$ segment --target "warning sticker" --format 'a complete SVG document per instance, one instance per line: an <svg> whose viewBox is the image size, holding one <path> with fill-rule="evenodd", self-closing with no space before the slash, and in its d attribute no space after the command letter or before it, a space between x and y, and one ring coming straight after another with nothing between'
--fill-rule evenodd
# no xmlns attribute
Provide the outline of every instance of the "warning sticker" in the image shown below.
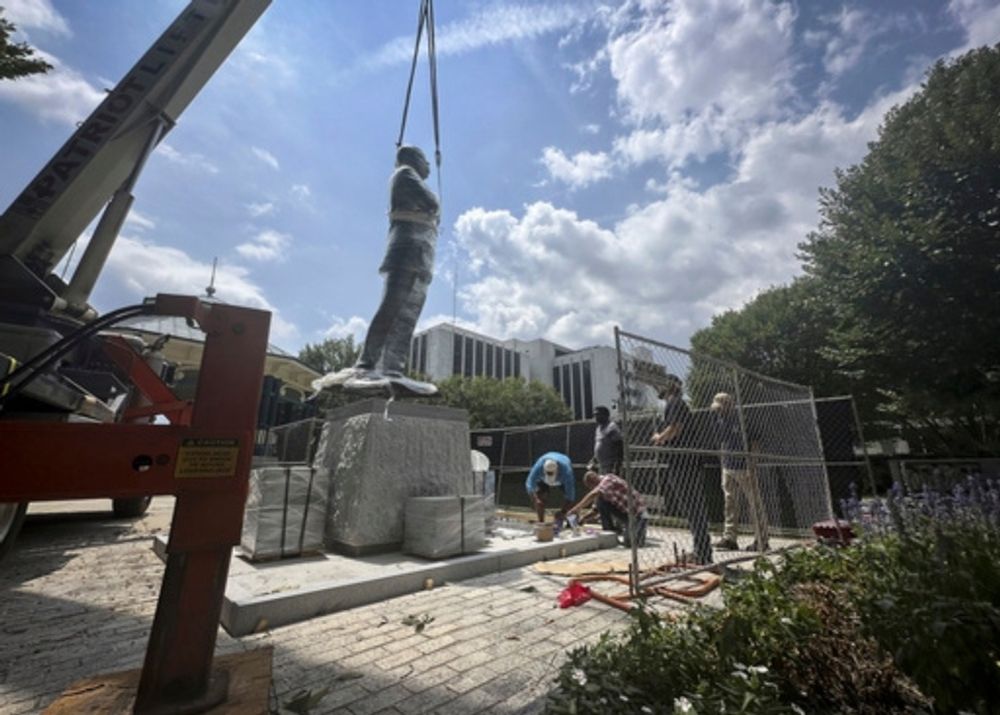
<svg viewBox="0 0 1000 715"><path fill-rule="evenodd" d="M235 476L239 450L239 440L222 438L213 439L201 438L187 438L182 440L177 456L175 478L222 477Z"/></svg>

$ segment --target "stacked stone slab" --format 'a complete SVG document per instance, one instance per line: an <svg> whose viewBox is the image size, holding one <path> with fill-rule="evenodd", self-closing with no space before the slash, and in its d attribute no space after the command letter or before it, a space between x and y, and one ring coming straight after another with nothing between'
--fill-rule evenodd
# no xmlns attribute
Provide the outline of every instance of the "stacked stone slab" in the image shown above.
<svg viewBox="0 0 1000 715"><path fill-rule="evenodd" d="M483 548L485 544L485 523L482 495L469 496L413 497L407 499L404 522L404 552L428 558L443 558L456 555L472 553Z"/></svg>
<svg viewBox="0 0 1000 715"><path fill-rule="evenodd" d="M327 470L306 465L274 465L254 468L251 472L240 547L246 556L253 560L293 556L322 550L326 519L329 476Z"/></svg>
<svg viewBox="0 0 1000 715"><path fill-rule="evenodd" d="M353 556L398 550L403 546L406 503L410 497L433 496L454 496L473 492L467 411L452 408L368 399L329 412L324 424L314 465L329 472L330 487L325 536L326 547L330 550Z"/></svg>

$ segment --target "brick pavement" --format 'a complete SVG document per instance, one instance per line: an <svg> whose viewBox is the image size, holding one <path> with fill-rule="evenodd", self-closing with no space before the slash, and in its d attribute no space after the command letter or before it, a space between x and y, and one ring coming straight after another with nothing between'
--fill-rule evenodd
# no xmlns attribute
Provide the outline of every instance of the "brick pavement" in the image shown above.
<svg viewBox="0 0 1000 715"><path fill-rule="evenodd" d="M604 631L623 628L626 615L594 602L572 609L556 609L555 598L565 579L540 575L529 569L515 569L373 604L237 640L220 630L217 653L244 650L267 644L274 647L273 702L285 703L301 690L331 689L313 713L538 713L566 649L595 639ZM152 535L168 527L173 499L158 498L145 518L131 522L113 520L107 512L56 519L46 515L31 517L14 553L0 565L0 713L34 713L47 706L68 684L82 677L141 666L164 567L149 547ZM624 557L624 549L590 553L575 560L607 560ZM408 616L432 620L420 631L401 622Z"/></svg>

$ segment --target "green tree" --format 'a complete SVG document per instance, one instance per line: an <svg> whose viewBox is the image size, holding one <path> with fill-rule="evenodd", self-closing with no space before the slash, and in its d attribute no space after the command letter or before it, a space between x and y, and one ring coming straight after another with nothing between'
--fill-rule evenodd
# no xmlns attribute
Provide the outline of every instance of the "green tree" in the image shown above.
<svg viewBox="0 0 1000 715"><path fill-rule="evenodd" d="M336 371L355 364L360 353L361 347L354 344L353 336L348 336L344 338L331 338L316 344L306 344L299 352L299 360L322 374ZM335 408L364 398L341 391L332 392L326 389L316 399L320 408L326 410Z"/></svg>
<svg viewBox="0 0 1000 715"><path fill-rule="evenodd" d="M34 56L34 50L26 43L14 43L10 39L16 30L15 26L2 16L4 9L0 5L0 80L9 79L14 79L28 75L47 72L53 67L47 62Z"/></svg>
<svg viewBox="0 0 1000 715"><path fill-rule="evenodd" d="M361 347L354 344L353 336L348 336L344 338L331 338L316 344L307 344L300 350L298 359L302 362L323 374L341 369L355 364L360 353Z"/></svg>
<svg viewBox="0 0 1000 715"><path fill-rule="evenodd" d="M902 426L907 437L943 453L996 453L1000 448L1000 212L1000 49L1000 44L934 65L917 95L889 112L862 162L838 173L836 188L820 191L821 226L801 246L806 272L822 285L834 323L826 353L842 373L851 377L862 402L871 402L891 421Z"/></svg>
<svg viewBox="0 0 1000 715"><path fill-rule="evenodd" d="M537 381L527 382L516 377L500 380L484 377L465 378L461 376L452 376L438 383L441 397L437 403L468 410L471 427L478 428L543 424L572 420L572 413L555 390Z"/></svg>
<svg viewBox="0 0 1000 715"><path fill-rule="evenodd" d="M695 352L727 360L754 371L783 380L813 387L815 395L826 396L848 393L852 387L851 381L837 371L837 366L825 352L835 321L826 303L821 286L813 278L799 278L787 286L773 287L762 293L740 309L727 311L713 317L711 325L695 333L690 340Z"/></svg>

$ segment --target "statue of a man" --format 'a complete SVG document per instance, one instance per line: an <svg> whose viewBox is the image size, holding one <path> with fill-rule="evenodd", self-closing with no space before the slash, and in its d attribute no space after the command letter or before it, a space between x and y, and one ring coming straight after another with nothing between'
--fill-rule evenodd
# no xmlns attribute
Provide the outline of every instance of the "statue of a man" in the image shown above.
<svg viewBox="0 0 1000 715"><path fill-rule="evenodd" d="M422 151L415 146L401 146L396 152L396 168L390 181L390 197L388 247L379 271L384 277L384 289L381 302L370 324L360 357L354 366L327 375L313 382L314 389L342 386L346 391L369 392L391 392L397 387L403 391L419 394L435 394L436 386L406 379L403 375L415 326L423 307L433 272L435 248L441 209L437 198L424 182L430 174L430 165Z"/></svg>

